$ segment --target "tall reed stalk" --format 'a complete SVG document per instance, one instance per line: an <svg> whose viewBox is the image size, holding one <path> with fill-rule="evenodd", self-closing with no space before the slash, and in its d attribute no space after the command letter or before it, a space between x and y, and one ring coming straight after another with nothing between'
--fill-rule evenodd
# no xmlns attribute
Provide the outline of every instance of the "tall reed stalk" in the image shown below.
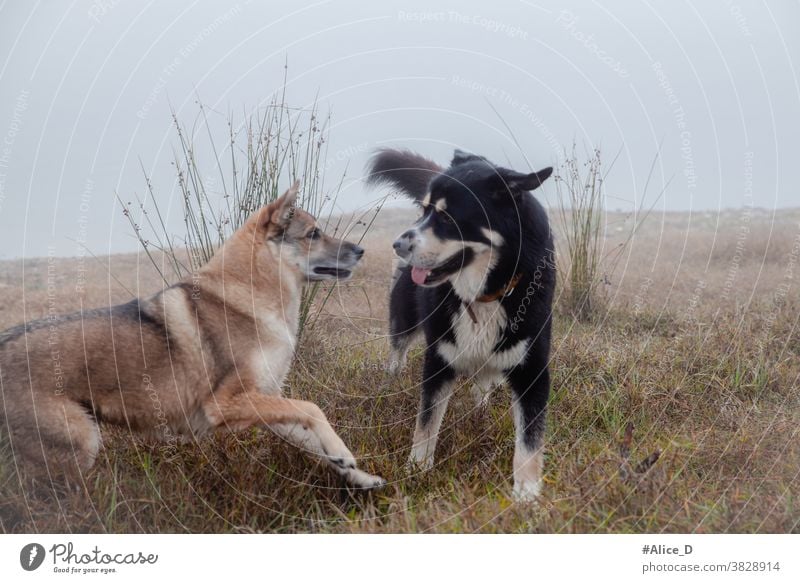
<svg viewBox="0 0 800 583"><path fill-rule="evenodd" d="M588 160L581 163L574 143L571 152L565 152L565 156L555 179L566 254L569 262L569 267L562 279L566 292L566 307L580 321L591 320L599 282L603 210L603 199L602 195L603 179L601 155L600 149L594 149Z"/></svg>
<svg viewBox="0 0 800 583"><path fill-rule="evenodd" d="M173 112L173 123L178 138L174 162L181 199L184 228L182 235L173 235L155 193L151 179L144 169L147 191L144 200L138 199L139 212L127 205L124 211L141 246L165 283L188 277L208 261L229 236L242 225L253 211L277 198L288 185L299 178L302 184L298 205L318 217L328 202L334 202L323 193L325 160L329 116L320 119L316 103L307 109L292 108L285 102L285 89L262 110L249 116L238 128L231 117L227 120L228 134L221 148L210 127L207 110L202 105L194 127L186 128ZM320 285L311 285L304 290L301 305L301 332L308 318L310 309ZM151 249L158 249L162 254L152 254ZM197 135L202 130L206 134L202 139Z"/></svg>

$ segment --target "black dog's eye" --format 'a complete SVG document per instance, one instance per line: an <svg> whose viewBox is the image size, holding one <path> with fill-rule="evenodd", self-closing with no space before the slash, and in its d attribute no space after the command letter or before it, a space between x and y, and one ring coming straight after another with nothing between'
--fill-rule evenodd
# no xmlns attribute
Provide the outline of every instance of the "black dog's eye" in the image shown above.
<svg viewBox="0 0 800 583"><path fill-rule="evenodd" d="M453 218L448 214L444 212L437 212L437 215L444 225L445 224L453 224Z"/></svg>
<svg viewBox="0 0 800 583"><path fill-rule="evenodd" d="M311 239L317 239L321 236L320 229L316 228L314 229L308 233L307 237Z"/></svg>

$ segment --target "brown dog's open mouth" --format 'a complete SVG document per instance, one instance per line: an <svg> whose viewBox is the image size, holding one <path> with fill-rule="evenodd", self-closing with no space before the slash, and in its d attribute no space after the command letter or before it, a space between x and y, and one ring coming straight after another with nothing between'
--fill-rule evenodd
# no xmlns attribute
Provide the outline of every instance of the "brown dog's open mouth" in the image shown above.
<svg viewBox="0 0 800 583"><path fill-rule="evenodd" d="M352 274L351 270L344 269L333 267L315 267L313 271L315 275L323 275L333 277L340 279L348 278Z"/></svg>

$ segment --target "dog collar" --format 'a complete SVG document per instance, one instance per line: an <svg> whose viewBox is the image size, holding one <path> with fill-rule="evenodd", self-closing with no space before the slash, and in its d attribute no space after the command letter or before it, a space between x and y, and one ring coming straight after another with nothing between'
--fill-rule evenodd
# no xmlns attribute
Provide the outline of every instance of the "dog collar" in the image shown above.
<svg viewBox="0 0 800 583"><path fill-rule="evenodd" d="M504 297L508 297L514 290L521 279L523 274L520 272L515 275L504 287L490 294L484 294L476 298L474 301L485 303L496 301ZM466 305L466 309L472 321L477 324L477 318L472 308L472 302L464 304Z"/></svg>

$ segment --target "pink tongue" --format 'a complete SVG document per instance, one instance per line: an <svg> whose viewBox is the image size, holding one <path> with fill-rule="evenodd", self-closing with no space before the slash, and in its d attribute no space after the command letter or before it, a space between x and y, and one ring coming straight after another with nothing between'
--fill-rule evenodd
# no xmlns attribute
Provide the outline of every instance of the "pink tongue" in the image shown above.
<svg viewBox="0 0 800 583"><path fill-rule="evenodd" d="M411 274L412 279L415 284L419 285L423 285L428 275L432 271L429 269L425 269L417 267L412 267Z"/></svg>

